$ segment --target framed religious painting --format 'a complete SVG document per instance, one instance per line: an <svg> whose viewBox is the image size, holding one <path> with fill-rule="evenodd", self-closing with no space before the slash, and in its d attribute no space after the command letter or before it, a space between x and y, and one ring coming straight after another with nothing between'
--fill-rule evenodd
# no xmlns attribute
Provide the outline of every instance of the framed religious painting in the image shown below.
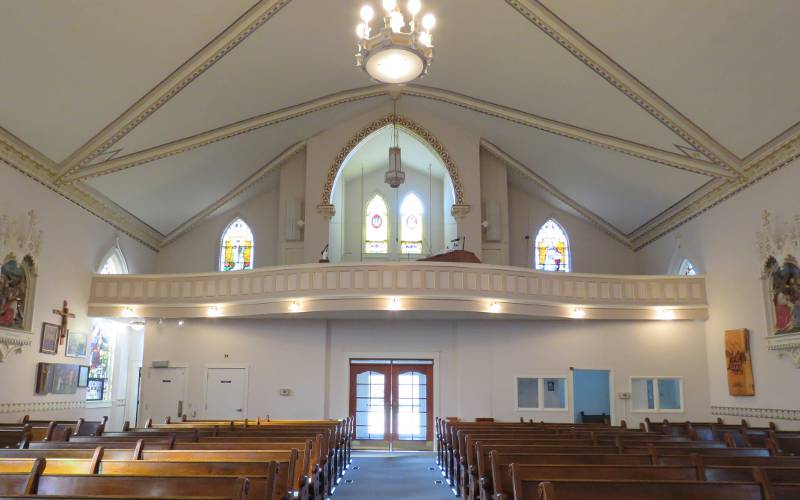
<svg viewBox="0 0 800 500"><path fill-rule="evenodd" d="M39 395L45 395L49 393L52 382L52 368L54 365L47 363L40 362L37 366L36 382L35 387L35 393Z"/></svg>
<svg viewBox="0 0 800 500"><path fill-rule="evenodd" d="M30 333L32 324L33 300L33 294L36 276L33 258L29 255L19 258L12 253L5 256L0 263L0 328L14 331Z"/></svg>
<svg viewBox="0 0 800 500"><path fill-rule="evenodd" d="M60 327L61 326L49 323L43 323L42 328L40 346L40 352L47 354L57 354L58 350L60 331Z"/></svg>
<svg viewBox="0 0 800 500"><path fill-rule="evenodd" d="M86 333L68 331L65 353L67 357L85 358L87 354L88 336Z"/></svg>
<svg viewBox="0 0 800 500"><path fill-rule="evenodd" d="M50 394L74 394L77 392L79 376L79 365L69 364L52 364L52 381L50 385Z"/></svg>
<svg viewBox="0 0 800 500"><path fill-rule="evenodd" d="M729 391L730 396L755 396L755 391L750 351L749 342L749 332L746 328L745 329L731 330L725 332L725 352Z"/></svg>

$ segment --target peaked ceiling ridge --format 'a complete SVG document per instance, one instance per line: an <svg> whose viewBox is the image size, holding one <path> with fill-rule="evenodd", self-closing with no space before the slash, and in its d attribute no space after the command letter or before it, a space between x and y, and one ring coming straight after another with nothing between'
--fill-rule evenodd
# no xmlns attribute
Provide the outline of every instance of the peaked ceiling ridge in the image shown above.
<svg viewBox="0 0 800 500"><path fill-rule="evenodd" d="M167 143L94 164L62 178L62 182L71 182L113 173L202 147L246 133L343 104L397 93L446 103L529 127L667 166L709 176L734 178L735 174L711 162L641 144L579 127L447 90L419 85L407 85L400 87L384 84L342 91L236 122Z"/></svg>
<svg viewBox="0 0 800 500"><path fill-rule="evenodd" d="M292 0L260 0L244 14L124 112L86 143L71 154L62 162L61 171L54 180L59 183L63 177L90 163L96 157L112 146L159 109L182 90L242 42L274 16Z"/></svg>
<svg viewBox="0 0 800 500"><path fill-rule="evenodd" d="M251 175L213 203L209 205L168 233L161 242L160 247L164 247L188 232L207 219L215 212L226 204L234 200L263 180L273 171L280 168L306 148L307 141L301 141L292 145L273 158Z"/></svg>
<svg viewBox="0 0 800 500"><path fill-rule="evenodd" d="M631 241L622 231L595 213L565 194L529 167L513 157L489 141L482 138L480 144L483 149L505 164L531 180L551 195L574 210L590 223L615 240L628 248L633 249Z"/></svg>
<svg viewBox="0 0 800 500"><path fill-rule="evenodd" d="M738 176L743 177L742 162L738 157L646 85L594 45L538 0L506 0L504 1L579 60L637 104L674 133L705 155L715 163L732 171Z"/></svg>

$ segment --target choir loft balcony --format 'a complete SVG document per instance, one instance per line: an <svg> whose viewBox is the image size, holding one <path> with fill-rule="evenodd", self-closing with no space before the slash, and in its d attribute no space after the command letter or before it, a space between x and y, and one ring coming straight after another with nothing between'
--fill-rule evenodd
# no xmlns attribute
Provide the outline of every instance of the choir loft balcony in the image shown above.
<svg viewBox="0 0 800 500"><path fill-rule="evenodd" d="M132 275L95 275L92 280L89 315L96 317L173 318L262 318L266 317L329 318L393 317L411 319L452 319L456 318L623 320L704 320L708 318L705 278L701 276L664 276L610 275L546 272L496 265L414 261L406 262L315 264L270 267L238 272L194 274Z"/></svg>

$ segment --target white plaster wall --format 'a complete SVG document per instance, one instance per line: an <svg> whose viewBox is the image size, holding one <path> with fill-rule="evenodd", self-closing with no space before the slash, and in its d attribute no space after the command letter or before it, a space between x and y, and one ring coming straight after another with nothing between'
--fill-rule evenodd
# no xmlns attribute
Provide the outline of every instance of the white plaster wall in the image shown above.
<svg viewBox="0 0 800 500"><path fill-rule="evenodd" d="M191 393L189 399L195 409L203 408L202 379L206 363L249 363L251 367L248 417L269 415L290 418L342 417L348 413L348 357L431 357L438 361L436 415L470 418L485 416L512 421L520 417L568 422L571 412L517 412L515 377L519 375L569 375L569 368L613 368L615 392L630 391L630 376L683 376L685 391L685 412L676 414L629 413L625 402L615 400L616 417L637 425L645 416L697 421L709 419L703 324L698 322L470 321L414 321L395 319L381 321L371 320L196 320L179 327L172 322L164 325L147 324L145 366L155 359L189 363ZM293 397L278 397L280 387L293 389Z"/></svg>
<svg viewBox="0 0 800 500"><path fill-rule="evenodd" d="M172 320L161 325L156 322L148 322L145 332L144 366L150 366L153 360L168 360L172 363L187 363L189 367L189 392L185 411L190 417L203 418L205 401L204 382L206 364L249 364L249 388L247 411L247 418L265 417L268 413L272 418L297 419L323 418L325 391L325 323L321 321L227 320L187 320L182 327ZM287 397L278 395L281 388L290 388L293 394ZM142 394L142 405L149 403L148 394Z"/></svg>
<svg viewBox="0 0 800 500"><path fill-rule="evenodd" d="M761 229L763 210L769 210L777 220L788 220L800 214L797 187L800 183L800 160L795 162L717 206L639 251L638 256L641 273L662 274L670 271L670 266L688 256L706 278L710 317L706 324L706 336L711 404L728 407L783 409L800 409L800 371L789 358L780 359L766 348L767 323L760 278L761 263L758 255L756 233ZM756 391L755 397L734 397L729 395L724 354L724 331L739 328L750 329L750 344ZM776 420L780 428L800 428L800 422ZM759 422L756 418L748 421ZM723 417L732 420L736 417Z"/></svg>
<svg viewBox="0 0 800 500"><path fill-rule="evenodd" d="M549 218L555 218L568 233L571 252L573 272L607 274L635 274L637 270L637 259L632 250L613 239L595 226L583 219L556 209L538 197L510 183L508 188L510 237L509 244L510 266L533 267L533 247L536 234L541 226ZM529 240L524 237L530 235Z"/></svg>
<svg viewBox="0 0 800 500"><path fill-rule="evenodd" d="M78 316L70 321L70 330L91 333L91 321L86 315L91 276L100 268L101 261L114 244L117 236L131 273L149 273L155 270L156 253L138 242L118 232L115 228L41 185L6 166L0 166L0 214L17 217L35 209L43 235L43 242L38 263L38 275L34 305L32 345L21 354L14 355L0 365L0 403L28 403L80 401L85 400L85 389L79 389L75 395L34 395L37 362L88 364L88 360L69 358L64 355L65 346L60 346L58 355L39 354L39 348L42 322L58 323L58 317L52 314L52 309L59 308L63 300L69 300L70 309ZM113 418L125 409L107 408L29 412L33 418L56 418L75 419L80 416L94 419L106 414ZM125 373L115 381L113 399L126 399ZM16 421L26 412L0 413L0 421ZM120 352L127 350L125 337L119 339ZM110 426L121 425L120 418L114 418Z"/></svg>
<svg viewBox="0 0 800 500"><path fill-rule="evenodd" d="M243 218L253 232L255 241L254 258L254 267L264 267L278 264L279 220L278 213L279 193L277 187L269 185L266 190L248 199L243 203L205 220L197 226L162 248L158 254L157 265L157 273L184 273L218 271L219 262L220 240L222 233L229 223L237 217Z"/></svg>

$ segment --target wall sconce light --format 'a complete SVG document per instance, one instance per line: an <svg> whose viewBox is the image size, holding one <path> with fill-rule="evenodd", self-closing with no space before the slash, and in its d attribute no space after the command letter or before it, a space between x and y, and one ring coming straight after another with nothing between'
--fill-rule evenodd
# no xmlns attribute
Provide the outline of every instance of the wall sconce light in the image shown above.
<svg viewBox="0 0 800 500"><path fill-rule="evenodd" d="M489 228L489 222L488 220L484 220L481 222L481 226L484 230Z"/></svg>
<svg viewBox="0 0 800 500"><path fill-rule="evenodd" d="M298 220L296 224L297 224L298 228L303 229L305 225L305 221L301 219L302 220Z"/></svg>
<svg viewBox="0 0 800 500"><path fill-rule="evenodd" d="M575 318L581 319L586 317L586 310L580 307L575 307L572 312L572 317Z"/></svg>
<svg viewBox="0 0 800 500"><path fill-rule="evenodd" d="M388 308L391 310L399 310L401 309L401 305L400 300L398 297L391 297L388 302Z"/></svg>
<svg viewBox="0 0 800 500"><path fill-rule="evenodd" d="M299 303L296 301L294 301L289 304L288 309L290 312L295 313L300 312L301 308Z"/></svg>
<svg viewBox="0 0 800 500"><path fill-rule="evenodd" d="M222 315L222 312L219 307L215 306L210 306L207 311L207 315L210 317L218 317Z"/></svg>
<svg viewBox="0 0 800 500"><path fill-rule="evenodd" d="M675 315L674 311L673 311L668 308L662 308L657 311L657 317L662 320L673 320L675 319Z"/></svg>
<svg viewBox="0 0 800 500"><path fill-rule="evenodd" d="M182 327L185 323L185 321L181 319L177 323L179 327Z"/></svg>
<svg viewBox="0 0 800 500"><path fill-rule="evenodd" d="M502 306L499 302L495 301L492 301L489 305L489 312L493 313L497 313L501 312L502 308Z"/></svg>

